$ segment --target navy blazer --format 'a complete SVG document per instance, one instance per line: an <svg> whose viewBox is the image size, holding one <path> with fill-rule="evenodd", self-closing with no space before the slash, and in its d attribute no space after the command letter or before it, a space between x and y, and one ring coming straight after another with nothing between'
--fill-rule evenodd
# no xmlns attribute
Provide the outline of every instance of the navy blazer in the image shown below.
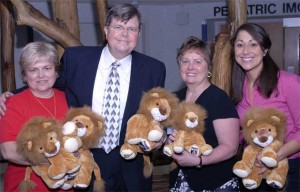
<svg viewBox="0 0 300 192"><path fill-rule="evenodd" d="M96 73L100 59L101 53L104 47L97 47L82 46L78 47L71 47L66 49L62 58L62 72L59 78L56 82L55 87L65 90L68 104L71 107L81 107L85 105L92 106L93 89ZM165 65L161 62L153 58L137 52L133 50L132 55L132 61L130 82L128 96L126 103L120 135L120 145L124 144L124 140L126 131L127 122L130 117L135 114L139 106L139 103L143 93L157 86L164 87L166 71ZM137 177L141 177L142 170L138 170L139 174L135 176L132 169L139 169L143 167L143 160L140 154L135 160L131 161L124 160L124 167L122 166L123 173L126 184L131 183L133 185L139 185L133 182L140 182L134 178ZM140 190L137 186L136 186L131 189ZM125 179L126 175L131 179Z"/></svg>

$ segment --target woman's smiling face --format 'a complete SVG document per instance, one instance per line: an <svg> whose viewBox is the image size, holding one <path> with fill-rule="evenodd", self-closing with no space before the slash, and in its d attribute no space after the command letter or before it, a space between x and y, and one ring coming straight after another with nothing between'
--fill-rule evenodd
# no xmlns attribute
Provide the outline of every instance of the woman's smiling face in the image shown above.
<svg viewBox="0 0 300 192"><path fill-rule="evenodd" d="M180 69L180 73L183 80L186 84L199 84L208 82L207 73L208 75L208 65L204 58L202 53L200 50L194 49L190 49L183 53L179 62Z"/></svg>
<svg viewBox="0 0 300 192"><path fill-rule="evenodd" d="M260 73L263 67L263 58L266 54L268 50L263 50L257 41L247 32L242 30L238 34L236 39L234 43L234 53L236 62L247 72L254 72Z"/></svg>

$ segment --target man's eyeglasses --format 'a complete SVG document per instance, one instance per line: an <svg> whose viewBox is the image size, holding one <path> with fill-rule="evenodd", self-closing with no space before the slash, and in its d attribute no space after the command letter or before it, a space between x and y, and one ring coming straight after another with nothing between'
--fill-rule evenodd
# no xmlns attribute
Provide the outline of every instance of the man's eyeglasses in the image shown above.
<svg viewBox="0 0 300 192"><path fill-rule="evenodd" d="M110 25L109 27L113 28L114 30L118 32L122 32L126 29L128 31L126 32L133 33L137 33L138 32L138 28L134 27L128 27L126 28L122 26L120 25Z"/></svg>

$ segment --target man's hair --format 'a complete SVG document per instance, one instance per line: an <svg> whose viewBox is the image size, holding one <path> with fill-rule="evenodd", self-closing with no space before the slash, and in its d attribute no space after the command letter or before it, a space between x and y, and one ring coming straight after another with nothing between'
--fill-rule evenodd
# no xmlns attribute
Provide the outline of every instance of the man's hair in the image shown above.
<svg viewBox="0 0 300 192"><path fill-rule="evenodd" d="M138 18L139 24L139 29L141 25L141 15L138 9L134 6L130 4L120 4L113 6L107 13L106 18L105 25L108 26L111 24L113 18L116 18L114 19L119 20L126 23L128 21L134 17L136 16Z"/></svg>

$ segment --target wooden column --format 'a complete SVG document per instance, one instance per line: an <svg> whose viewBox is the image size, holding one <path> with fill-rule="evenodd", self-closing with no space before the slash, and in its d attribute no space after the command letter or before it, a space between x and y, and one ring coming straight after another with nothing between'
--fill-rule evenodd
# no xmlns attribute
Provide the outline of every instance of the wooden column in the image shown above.
<svg viewBox="0 0 300 192"><path fill-rule="evenodd" d="M233 34L239 26L247 22L247 5L246 0L228 0L228 8L229 12L228 17L228 26L230 26L230 33Z"/></svg>
<svg viewBox="0 0 300 192"><path fill-rule="evenodd" d="M0 1L0 9L1 31L1 77L2 89L2 93L8 91L16 89L15 75L14 64L14 36L15 32L13 16L13 9L12 4L8 1Z"/></svg>
<svg viewBox="0 0 300 192"><path fill-rule="evenodd" d="M104 44L106 41L105 33L104 32L105 20L107 12L108 7L108 3L107 0L96 0L98 14L100 29L101 35L100 33L101 40L100 44Z"/></svg>
<svg viewBox="0 0 300 192"><path fill-rule="evenodd" d="M80 34L78 16L77 4L77 0L53 0L51 1L52 5L52 11L54 16L54 20L60 27L74 35L76 39L80 40ZM60 56L61 57L64 51L64 48L58 45L57 46L58 52Z"/></svg>
<svg viewBox="0 0 300 192"><path fill-rule="evenodd" d="M238 27L242 24L247 22L247 7L246 0L228 0L228 6L229 14L227 22L227 30L221 32L216 36L213 48L212 72L211 82L216 85L222 89L228 94L230 94L231 84L232 56L231 58L232 48L230 41L231 36Z"/></svg>

